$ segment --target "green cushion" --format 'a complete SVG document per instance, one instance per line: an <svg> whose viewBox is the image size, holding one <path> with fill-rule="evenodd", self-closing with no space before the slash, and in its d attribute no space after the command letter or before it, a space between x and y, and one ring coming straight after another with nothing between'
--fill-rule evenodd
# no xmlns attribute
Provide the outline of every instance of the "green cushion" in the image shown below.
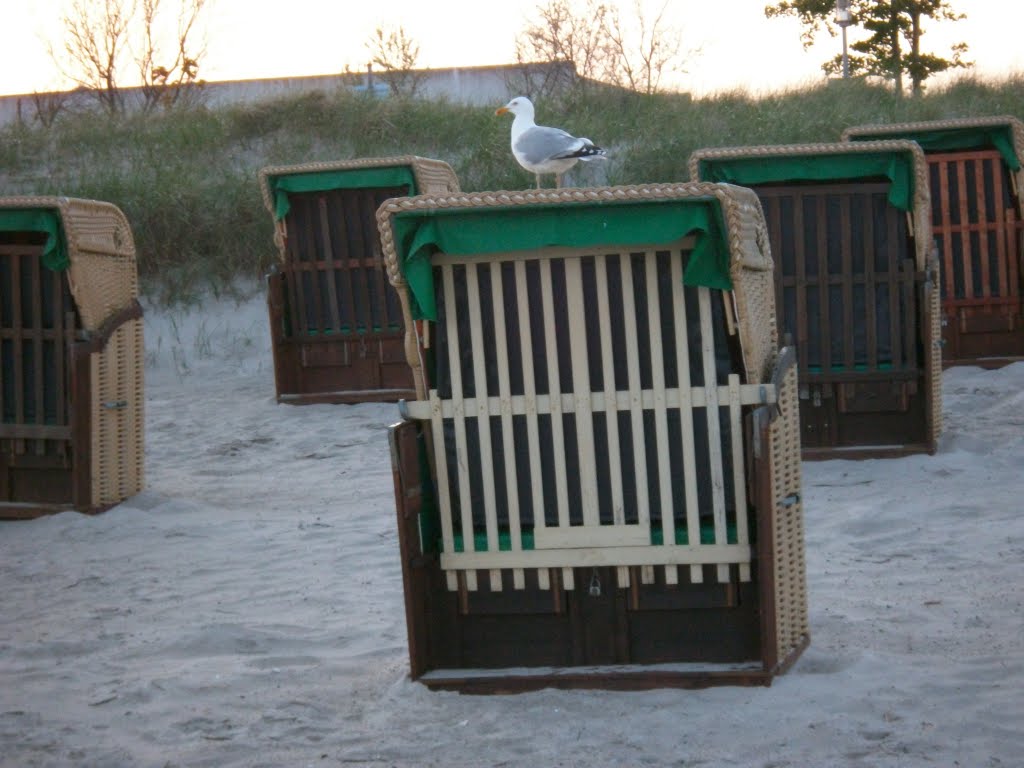
<svg viewBox="0 0 1024 768"><path fill-rule="evenodd" d="M622 247L673 243L688 235L696 235L697 242L684 275L684 283L728 290L732 288L729 272L729 253L720 205L717 199L708 197L682 200L649 200L625 203L593 201L570 205L534 205L465 209L441 209L401 212L394 217L395 242L399 264L412 293L414 317L436 320L431 256L437 252L457 256L480 255L554 247Z"/></svg>
<svg viewBox="0 0 1024 768"><path fill-rule="evenodd" d="M62 231L61 220L57 209L37 208L0 209L0 232L38 232L46 235L42 258L43 265L54 272L68 269L69 263L66 240Z"/></svg>
<svg viewBox="0 0 1024 768"><path fill-rule="evenodd" d="M889 139L902 139L916 141L925 152L979 149L992 147L998 150L1007 166L1014 171L1020 170L1021 164L1014 147L1012 126L1008 124L992 126L971 126L935 129L906 129L850 136L851 140L858 141Z"/></svg>
<svg viewBox="0 0 1024 768"><path fill-rule="evenodd" d="M785 155L763 155L735 158L708 158L699 161L698 173L701 180L751 186L773 183L786 183L806 181L833 181L885 177L892 183L887 197L890 203L900 210L911 211L913 206L914 178L914 155L909 151L866 151L850 153L799 154Z"/></svg>
<svg viewBox="0 0 1024 768"><path fill-rule="evenodd" d="M415 179L412 169L408 166L389 166L385 167L358 168L289 174L268 177L268 182L274 199L276 220L284 219L290 209L289 193L324 191L339 189L356 189L405 186L409 195L417 194Z"/></svg>

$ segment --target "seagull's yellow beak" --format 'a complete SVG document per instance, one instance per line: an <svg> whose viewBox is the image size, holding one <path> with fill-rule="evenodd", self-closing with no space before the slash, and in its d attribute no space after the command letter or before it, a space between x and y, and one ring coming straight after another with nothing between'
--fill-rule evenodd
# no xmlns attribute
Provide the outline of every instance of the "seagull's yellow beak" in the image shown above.
<svg viewBox="0 0 1024 768"><path fill-rule="evenodd" d="M495 115L499 115L508 113L509 111L507 107L506 106L502 106L495 111Z"/></svg>

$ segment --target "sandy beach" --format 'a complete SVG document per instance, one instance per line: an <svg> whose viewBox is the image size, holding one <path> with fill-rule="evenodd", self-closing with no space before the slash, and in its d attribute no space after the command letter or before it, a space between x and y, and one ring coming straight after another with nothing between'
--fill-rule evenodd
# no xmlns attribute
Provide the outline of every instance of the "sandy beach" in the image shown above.
<svg viewBox="0 0 1024 768"><path fill-rule="evenodd" d="M837 460L803 464L812 644L792 670L769 687L647 692L557 691L486 697L431 692L410 680L387 429L399 417L395 404L289 406L276 404L265 305L258 295L249 301L210 300L192 312L146 311L146 491L96 517L73 513L0 525L0 766L438 766L757 766L950 766L1006 768L1024 763L1024 362L993 371L972 367L949 369L943 380L945 429L937 455L854 462Z"/></svg>

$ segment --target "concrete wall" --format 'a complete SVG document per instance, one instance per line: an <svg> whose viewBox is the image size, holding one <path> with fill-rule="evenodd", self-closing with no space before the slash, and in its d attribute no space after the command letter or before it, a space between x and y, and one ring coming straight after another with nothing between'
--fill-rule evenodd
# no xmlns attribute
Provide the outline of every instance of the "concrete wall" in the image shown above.
<svg viewBox="0 0 1024 768"><path fill-rule="evenodd" d="M498 107L517 94L509 90L529 77L535 80L554 76L574 78L575 74L570 64L551 64L509 65L482 67L421 70L412 73L420 79L417 95L429 99L445 99L457 103ZM333 92L340 88L350 88L361 91L372 90L382 96L389 94L384 75L372 73L327 75L238 81L208 82L202 88L202 102L212 107L251 103L306 92ZM32 94L0 97L0 126L20 120L28 122L35 119L37 98L52 102L64 99L78 106L87 106L93 103L87 92L70 92L38 95ZM142 101L139 88L126 88L122 90L127 105Z"/></svg>

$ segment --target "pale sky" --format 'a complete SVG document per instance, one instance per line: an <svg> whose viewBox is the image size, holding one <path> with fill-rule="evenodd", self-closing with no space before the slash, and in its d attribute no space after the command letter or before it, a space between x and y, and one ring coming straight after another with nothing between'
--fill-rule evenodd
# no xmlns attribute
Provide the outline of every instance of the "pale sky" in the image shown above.
<svg viewBox="0 0 1024 768"><path fill-rule="evenodd" d="M530 19L536 19L539 0L391 0L381 3L341 0L291 0L267 4L252 0L212 0L204 15L207 50L199 75L210 81L330 74L342 71L346 65L362 70L369 57L364 44L377 26L401 26L420 47L420 67L476 66L514 62L514 40ZM841 42L822 33L816 46L805 53L800 42L800 24L794 19L765 19L763 9L767 0L668 0L667 22L680 31L683 50L695 51L686 57L684 73L673 76L671 85L698 95L740 87L756 92L821 81L820 62L841 51ZM47 40L60 49L61 15L70 0L0 0L3 40L0 50L0 95L62 89L67 86L47 52ZM967 58L976 62L976 74L995 77L1024 70L1024 3L1013 0L951 0L954 8L968 13L968 20L926 26L925 49L946 56L950 43L963 40L971 46ZM634 0L608 0L627 16L635 6ZM652 16L664 0L642 0ZM126 69L122 85L134 85L131 69ZM856 40L856 29L850 28L850 41ZM172 9L177 0L163 0Z"/></svg>

